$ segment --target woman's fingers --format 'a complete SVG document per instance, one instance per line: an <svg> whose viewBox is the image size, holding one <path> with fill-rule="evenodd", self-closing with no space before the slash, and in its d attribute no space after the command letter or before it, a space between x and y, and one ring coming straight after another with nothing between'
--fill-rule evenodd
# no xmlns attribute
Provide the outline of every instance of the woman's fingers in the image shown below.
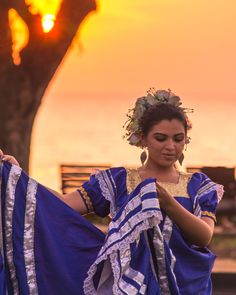
<svg viewBox="0 0 236 295"><path fill-rule="evenodd" d="M5 161L7 161L11 163L12 164L19 166L19 164L17 160L15 159L16 158L10 155L4 155L2 151L0 149L0 156L2 156L2 160Z"/></svg>
<svg viewBox="0 0 236 295"><path fill-rule="evenodd" d="M157 182L156 181L156 185L158 192L166 193L165 192L167 191Z"/></svg>
<svg viewBox="0 0 236 295"><path fill-rule="evenodd" d="M4 155L3 157L3 161L8 161L12 164L16 164L15 165L19 166L19 163L18 162L13 156L9 155Z"/></svg>
<svg viewBox="0 0 236 295"><path fill-rule="evenodd" d="M156 184L157 193L159 196L159 198L162 194L163 196L163 188L160 184L159 185L157 181Z"/></svg>
<svg viewBox="0 0 236 295"><path fill-rule="evenodd" d="M159 197L166 198L164 199L172 197L168 191L162 186L158 183L156 181L157 194L158 192Z"/></svg>

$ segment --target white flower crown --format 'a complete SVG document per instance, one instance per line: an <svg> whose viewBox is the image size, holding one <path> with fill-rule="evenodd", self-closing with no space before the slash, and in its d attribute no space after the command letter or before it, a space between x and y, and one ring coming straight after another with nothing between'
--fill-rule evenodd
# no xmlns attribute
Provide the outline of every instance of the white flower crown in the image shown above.
<svg viewBox="0 0 236 295"><path fill-rule="evenodd" d="M163 103L170 104L180 109L185 113L193 112L193 109L185 108L181 107L182 103L180 97L174 94L170 89L166 90L155 90L154 88L150 88L147 92L147 96L144 96L137 99L136 103L134 108L129 110L127 114L128 119L123 126L126 130L126 134L124 136L130 144L138 147L142 147L141 141L142 139L142 132L140 124L141 119L145 111L151 107ZM187 125L189 130L191 127L191 125L186 114Z"/></svg>

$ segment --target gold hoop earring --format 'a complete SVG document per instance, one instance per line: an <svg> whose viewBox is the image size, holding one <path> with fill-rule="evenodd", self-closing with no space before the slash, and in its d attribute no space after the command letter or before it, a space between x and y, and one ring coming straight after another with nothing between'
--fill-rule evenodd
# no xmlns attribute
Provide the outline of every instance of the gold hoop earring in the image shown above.
<svg viewBox="0 0 236 295"><path fill-rule="evenodd" d="M147 153L145 149L144 149L141 154L140 156L140 160L142 164L142 166L143 166L147 158Z"/></svg>
<svg viewBox="0 0 236 295"><path fill-rule="evenodd" d="M191 139L188 135L186 138L185 145L185 146L184 150L187 151L188 144L189 144Z"/></svg>
<svg viewBox="0 0 236 295"><path fill-rule="evenodd" d="M182 164L184 160L184 154L182 153L178 160L181 166L182 166Z"/></svg>

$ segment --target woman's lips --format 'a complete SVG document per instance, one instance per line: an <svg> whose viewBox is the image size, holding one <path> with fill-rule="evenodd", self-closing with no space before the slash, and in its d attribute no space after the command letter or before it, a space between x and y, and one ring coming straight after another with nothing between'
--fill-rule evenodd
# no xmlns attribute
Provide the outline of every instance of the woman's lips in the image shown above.
<svg viewBox="0 0 236 295"><path fill-rule="evenodd" d="M176 155L174 154L162 154L163 157L167 159L175 159L176 157Z"/></svg>

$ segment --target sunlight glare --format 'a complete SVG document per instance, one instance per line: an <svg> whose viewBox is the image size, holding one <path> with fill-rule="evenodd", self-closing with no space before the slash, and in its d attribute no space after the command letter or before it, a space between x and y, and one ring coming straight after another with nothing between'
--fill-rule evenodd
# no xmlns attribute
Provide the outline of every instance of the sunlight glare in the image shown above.
<svg viewBox="0 0 236 295"><path fill-rule="evenodd" d="M29 7L29 11L33 14L39 14L43 16L44 15L48 14L57 15L58 11L60 8L60 7L62 0L25 0L25 2Z"/></svg>
<svg viewBox="0 0 236 295"><path fill-rule="evenodd" d="M55 20L55 15L51 14L45 14L42 18L42 25L44 33L47 33L51 31L54 26Z"/></svg>
<svg viewBox="0 0 236 295"><path fill-rule="evenodd" d="M8 13L9 21L12 37L12 56L14 64L19 65L21 62L20 53L23 48L26 47L29 40L29 33L28 28L26 24L15 9L10 9ZM55 22L56 16L60 7L62 0L24 0L29 9L30 13L34 15L37 14L41 15L42 19L42 27L44 33L48 33L53 27Z"/></svg>
<svg viewBox="0 0 236 295"><path fill-rule="evenodd" d="M40 14L42 18L41 21L44 34L45 33L47 33L52 30L53 26L54 27L56 16L60 7L62 0L25 0L26 3L29 7L29 11L33 14Z"/></svg>
<svg viewBox="0 0 236 295"><path fill-rule="evenodd" d="M10 9L8 13L9 23L11 31L12 39L12 56L14 64L19 65L21 62L20 55L20 51L27 45L29 37L29 34L27 26L23 20L19 15L15 9Z"/></svg>

